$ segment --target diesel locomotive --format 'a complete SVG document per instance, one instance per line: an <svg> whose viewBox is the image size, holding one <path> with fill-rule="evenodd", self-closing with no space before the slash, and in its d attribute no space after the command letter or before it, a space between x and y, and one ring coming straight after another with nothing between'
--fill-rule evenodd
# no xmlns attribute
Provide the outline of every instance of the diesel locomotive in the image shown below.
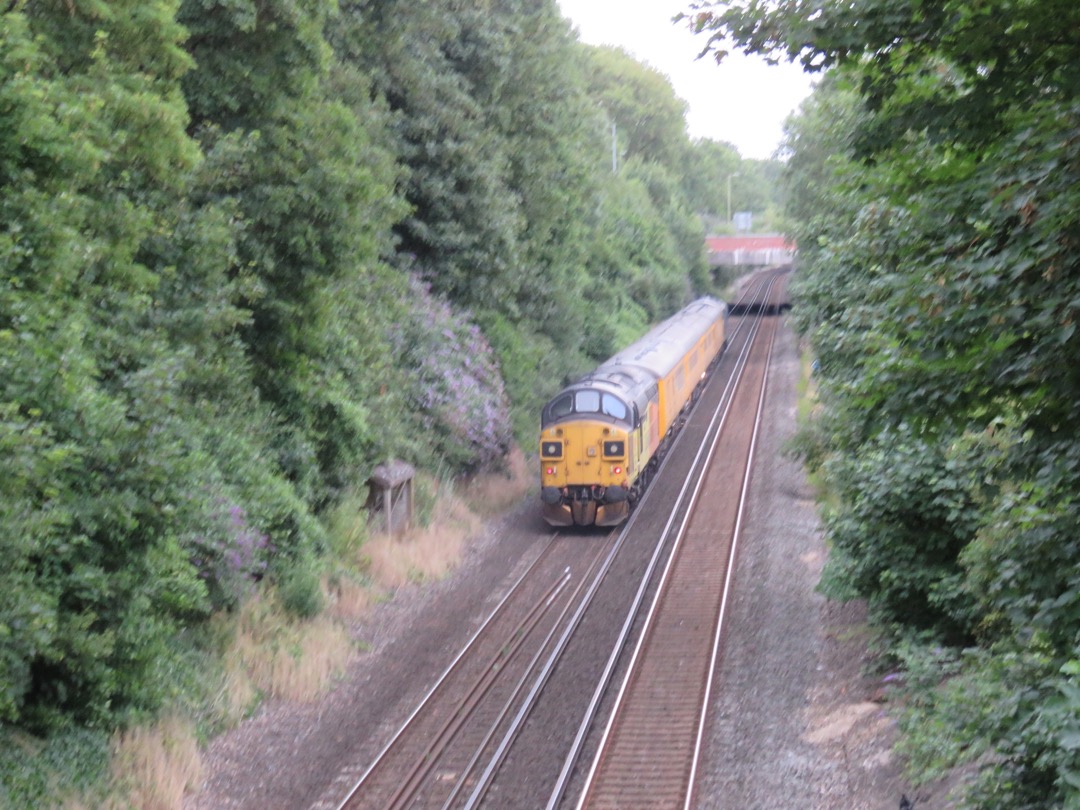
<svg viewBox="0 0 1080 810"><path fill-rule="evenodd" d="M542 410L540 437L542 515L551 526L614 526L625 520L656 467L662 450L726 342L727 305L713 298L705 297L694 301L593 371L559 392Z"/></svg>

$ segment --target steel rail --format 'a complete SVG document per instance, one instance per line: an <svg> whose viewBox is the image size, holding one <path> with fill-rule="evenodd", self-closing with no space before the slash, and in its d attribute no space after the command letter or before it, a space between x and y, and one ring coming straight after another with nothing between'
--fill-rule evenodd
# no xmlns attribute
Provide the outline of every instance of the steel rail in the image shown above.
<svg viewBox="0 0 1080 810"><path fill-rule="evenodd" d="M481 800L517 732L530 712L561 654L605 577L622 544L627 532L635 522L649 494L648 489L624 526L598 571L583 578L563 611L559 624L586 583L590 582L583 598L516 716L476 786L466 806L473 807ZM390 752L488 630L551 550L558 532L549 537L547 544L525 572L518 579L466 644L360 778L355 783L336 810L344 810L357 798L360 791ZM471 760L467 769L463 771L444 807L450 807L468 780L468 774L475 766L497 729L511 709L513 701L518 698L538 660L558 629L558 622L539 648L522 681L515 687L513 696L505 705ZM426 773L434 766L434 755L441 749L438 742L432 742L425 752L424 758L428 763ZM759 284L748 286L738 302L743 305L762 288ZM412 787L418 787L423 776L418 765L405 781ZM448 731L449 723L439 732L439 738L453 736L464 720L460 720ZM747 322L743 318L728 337L728 346L739 336ZM392 799L391 806L399 805L407 793L404 784ZM640 603L645 586L656 566L655 560L650 565L638 598ZM660 473L667 464L667 459L662 459L656 474ZM671 450L677 445L683 434L675 435ZM598 555L590 567L594 569L603 555ZM685 487L679 498L680 504L685 496ZM730 383L722 396L729 396ZM605 673L605 678L610 680L610 673ZM695 457L694 465L700 463ZM742 356L747 350L744 345Z"/></svg>
<svg viewBox="0 0 1080 810"><path fill-rule="evenodd" d="M597 554L564 606L557 620L537 649L524 674L494 721L466 767L462 771L451 793L442 805L443 810L448 810L466 785L471 774L475 772L477 764L499 728L517 702L528 682L531 674L536 671L536 666L564 621L571 607L576 604L586 583L592 582L596 577L597 570L603 560L604 568L608 565L609 554ZM615 534L613 532L608 534L608 540Z"/></svg>
<svg viewBox="0 0 1080 810"><path fill-rule="evenodd" d="M631 656L628 667L583 787L577 806L580 810L586 806L612 732L625 700L629 687L652 628L688 527L729 415L734 397L722 400L723 414L715 428L711 424L698 456L708 448L704 463L699 467L696 460L691 472L696 475L690 501L680 524L652 603ZM747 367L750 352L765 316L758 314L749 324L750 331L740 354L740 364L732 376L732 389L740 383ZM775 284L775 277L764 280L758 287L762 302L767 301ZM623 652L626 640L624 636L613 651L609 664L612 668ZM601 684L593 701L598 704L598 697L607 685ZM563 771L568 774L573 764L568 759ZM558 800L553 796L547 807L554 807ZM593 721L590 716L582 724L583 729ZM636 614L628 617L628 624L636 620ZM659 545L666 543L666 537L662 537ZM743 481L749 480L749 468ZM670 521L664 532L670 531Z"/></svg>
<svg viewBox="0 0 1080 810"><path fill-rule="evenodd" d="M386 803L386 808L397 808L405 806L415 795L424 779L436 765L439 756L450 743L453 737L470 716L478 703L487 693L501 668L507 665L520 650L530 634L565 587L571 578L570 570L566 569L563 574L541 597L527 614L507 635L514 641L497 649L481 671L480 676L435 733Z"/></svg>
<svg viewBox="0 0 1080 810"><path fill-rule="evenodd" d="M347 806L394 746L472 649L488 630L544 559L551 551L553 544L559 533L555 532L549 536L547 542L536 558L513 584L504 596L439 677L406 720L402 724L368 767L349 790L342 801L336 806L336 810L345 810Z"/></svg>
<svg viewBox="0 0 1080 810"><path fill-rule="evenodd" d="M680 513L685 515L679 530L679 536L683 532L701 484L695 488L688 507L683 504L694 481L704 481L703 463L707 468L708 460L702 461L707 447L704 440L699 448L650 559L620 632L580 724L572 746L565 758L560 774L546 805L547 810L553 810L561 803L588 733L640 610L654 573L671 534L672 526ZM754 330L759 320L755 319L750 323L751 335L743 342L732 374L729 378L705 433L706 440L710 435L719 437L729 413L732 395L747 364ZM735 333L737 336L746 322L741 322ZM740 300L745 300L750 294L749 288Z"/></svg>
<svg viewBox="0 0 1080 810"><path fill-rule="evenodd" d="M589 606L621 546L623 539L635 521L649 495L650 489L645 494L623 528L618 541L603 569L593 583L540 673L526 701L519 710L511 726L507 731L476 785L465 806L467 810L476 807L482 799L490 785L498 768L536 702L543 688L558 662L565 648ZM655 567L658 550L642 580L642 589L645 589ZM676 436L668 455L655 474L659 475L671 456L670 452L685 435L681 433ZM744 299L750 293L744 293Z"/></svg>
<svg viewBox="0 0 1080 810"><path fill-rule="evenodd" d="M435 768L445 763L447 755L453 756L471 748L473 752L470 762L459 771L460 775L443 806L451 806L479 759L525 687L541 653L560 626L586 583L594 576L597 566L605 557L605 544L592 545L596 552L570 596L563 593L573 576L567 566L557 582L535 601L528 613L507 635L508 639L484 666L464 696L457 698L437 729L427 733L428 739L422 750L415 754L407 770L393 790L389 799L375 799L377 806L389 809L415 805L424 789L433 785L427 779ZM516 667L522 673L519 680L496 713L480 742L462 731L468 723L475 724L482 711L490 714L492 706L489 693L497 687L504 690L506 684L505 673ZM560 606L560 610L544 640L537 645L532 660L522 666L512 664L522 650L532 649L529 640L536 627L552 608ZM377 767L373 766L345 801L343 807L353 807L355 802L363 802L362 789ZM395 737L394 742L384 751L392 751L395 745L409 730L407 725ZM441 800L429 794L422 802L429 805ZM606 536L609 542L616 534L612 531ZM527 574L540 565L538 559ZM369 795L368 804L375 804ZM439 709L437 700L433 708Z"/></svg>
<svg viewBox="0 0 1080 810"><path fill-rule="evenodd" d="M753 469L752 465L763 416L777 329L773 328L766 357L765 367L748 454L749 463L743 480L720 606L717 619L698 728L684 806L684 810L691 810L697 774L707 726L708 713L719 655L725 615L731 591L732 580L735 568L738 543L741 536Z"/></svg>
<svg viewBox="0 0 1080 810"><path fill-rule="evenodd" d="M524 723L565 648L592 601L619 551L639 511L635 510L622 528L615 543L604 561L603 565L591 581L582 599L545 663L537 675L533 685L476 784L465 805L466 810L473 808L482 800L498 768Z"/></svg>

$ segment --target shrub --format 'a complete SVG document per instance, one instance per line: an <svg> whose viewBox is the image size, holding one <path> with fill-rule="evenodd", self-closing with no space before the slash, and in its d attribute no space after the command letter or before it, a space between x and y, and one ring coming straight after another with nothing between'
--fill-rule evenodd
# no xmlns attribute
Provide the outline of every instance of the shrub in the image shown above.
<svg viewBox="0 0 1080 810"><path fill-rule="evenodd" d="M219 500L217 509L212 516L214 532L196 537L191 544L196 555L193 561L207 585L215 608L233 608L249 593L253 584L261 578L267 568L267 556L270 546L268 536L250 526L245 509L237 504Z"/></svg>
<svg viewBox="0 0 1080 810"><path fill-rule="evenodd" d="M278 597L286 612L298 618L312 618L322 611L324 603L320 577L314 559L306 557L298 560L290 560L286 566L282 566L282 571L277 580Z"/></svg>
<svg viewBox="0 0 1080 810"><path fill-rule="evenodd" d="M436 297L420 282L414 279L410 287L417 305L406 322L399 325L393 334L392 343L398 363L412 372L405 376L409 400L415 408L415 430L431 436L432 451L455 471L465 471L487 467L504 455L510 443L509 404L495 356L479 328L463 313L456 312L444 301Z"/></svg>

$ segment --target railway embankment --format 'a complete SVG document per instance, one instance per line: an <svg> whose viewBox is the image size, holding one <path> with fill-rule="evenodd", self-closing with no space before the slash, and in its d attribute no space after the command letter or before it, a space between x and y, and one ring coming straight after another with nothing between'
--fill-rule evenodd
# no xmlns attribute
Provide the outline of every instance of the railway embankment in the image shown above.
<svg viewBox="0 0 1080 810"><path fill-rule="evenodd" d="M920 809L947 807L939 791L909 789L892 749L893 729L880 679L867 674L869 655L859 606L831 603L814 590L826 551L810 489L799 464L783 454L784 443L794 430L799 362L796 337L784 326L777 341L746 519L707 741L698 807L894 809L906 793ZM491 522L471 540L462 565L448 578L433 584L404 586L353 630L363 646L345 678L322 700L303 704L270 702L252 719L215 741L205 753L202 791L188 798L187 809L311 807L330 784L346 754L392 731L405 707L412 706L531 558L546 530L531 500Z"/></svg>

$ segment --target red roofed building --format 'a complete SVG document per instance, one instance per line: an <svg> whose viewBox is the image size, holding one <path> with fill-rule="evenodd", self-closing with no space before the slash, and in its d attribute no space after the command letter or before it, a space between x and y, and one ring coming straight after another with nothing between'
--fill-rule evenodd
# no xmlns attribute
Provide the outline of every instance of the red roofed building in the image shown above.
<svg viewBox="0 0 1080 810"><path fill-rule="evenodd" d="M791 263L795 252L795 245L781 235L760 234L756 235L722 236L710 236L706 238L706 246L710 266L726 265L765 266Z"/></svg>

